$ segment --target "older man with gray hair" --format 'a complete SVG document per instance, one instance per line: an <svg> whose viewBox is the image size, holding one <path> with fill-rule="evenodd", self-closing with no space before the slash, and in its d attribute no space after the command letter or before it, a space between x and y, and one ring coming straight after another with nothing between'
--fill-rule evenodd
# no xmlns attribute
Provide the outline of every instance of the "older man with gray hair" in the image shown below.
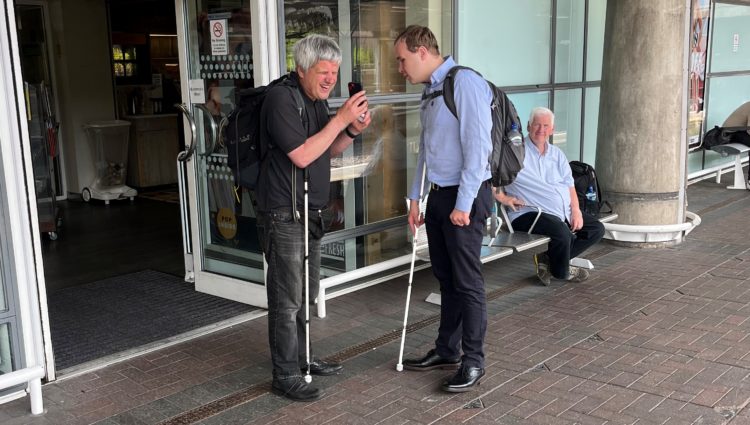
<svg viewBox="0 0 750 425"><path fill-rule="evenodd" d="M495 199L512 209L508 215L515 230L528 231L536 219L537 211L529 206L534 206L542 209L542 214L533 229L533 233L549 236L550 240L547 251L534 256L537 276L543 285L549 285L552 277L563 280L578 282L586 280L589 276L588 270L569 265L570 259L574 258L599 241L604 236L604 226L593 216L580 209L569 163L563 151L547 141L554 131L554 114L548 108L538 107L532 110L528 124L528 135L525 140L525 153L524 166L514 182L495 193Z"/></svg>
<svg viewBox="0 0 750 425"><path fill-rule="evenodd" d="M267 153L262 163L257 193L258 209L258 234L267 263L268 329L273 371L272 392L295 401L310 401L320 398L321 392L307 383L300 372L307 370L313 375L333 375L341 372L342 366L311 357L308 365L306 352L304 301L305 257L309 263L309 294L316 294L319 285L320 241L324 232L322 213L329 201L331 156L340 154L371 122L364 90L351 97L330 118L327 100L336 85L342 56L339 46L329 37L312 34L297 42L294 48L296 71L290 74L289 83L276 85L267 94L261 110L260 134ZM304 211L304 180L308 181L308 211ZM309 252L305 253L305 217L308 221ZM297 100L301 96L304 103L304 118L300 112Z"/></svg>

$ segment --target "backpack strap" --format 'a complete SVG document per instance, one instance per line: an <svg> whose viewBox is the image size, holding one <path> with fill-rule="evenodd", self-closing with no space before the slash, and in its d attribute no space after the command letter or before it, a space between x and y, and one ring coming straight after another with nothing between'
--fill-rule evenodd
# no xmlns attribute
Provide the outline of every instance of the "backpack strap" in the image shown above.
<svg viewBox="0 0 750 425"><path fill-rule="evenodd" d="M451 68L447 74L444 80L442 93L444 98L445 103L448 108L454 117L458 118L454 97L455 77L458 72L463 69L467 69L472 71L481 77L482 75L478 72L469 67L457 65Z"/></svg>

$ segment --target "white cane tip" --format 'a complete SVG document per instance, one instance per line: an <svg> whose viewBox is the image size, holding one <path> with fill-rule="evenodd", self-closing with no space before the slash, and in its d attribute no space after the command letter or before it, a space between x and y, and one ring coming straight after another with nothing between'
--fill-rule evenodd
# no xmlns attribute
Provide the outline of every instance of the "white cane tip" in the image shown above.
<svg viewBox="0 0 750 425"><path fill-rule="evenodd" d="M309 375L306 375L304 379L305 379L305 382L309 384L310 383L312 382L312 376L308 374Z"/></svg>
<svg viewBox="0 0 750 425"><path fill-rule="evenodd" d="M396 370L399 372L403 371L403 365L401 364L397 364L396 366Z"/></svg>

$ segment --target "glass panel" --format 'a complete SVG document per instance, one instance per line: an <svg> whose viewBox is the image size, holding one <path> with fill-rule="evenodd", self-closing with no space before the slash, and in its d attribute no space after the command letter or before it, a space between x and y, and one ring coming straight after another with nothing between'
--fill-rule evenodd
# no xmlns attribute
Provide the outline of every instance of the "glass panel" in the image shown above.
<svg viewBox="0 0 750 425"><path fill-rule="evenodd" d="M377 105L371 109L373 116L372 124L363 135L341 157L332 159L332 201L330 205L337 218L331 228L330 236L335 237L335 231L405 216L407 212L404 197L413 179L421 129L419 119L419 102ZM379 231L347 240L335 242L322 246L324 274L328 275L374 264L409 253L410 242L400 220L398 225L392 230Z"/></svg>
<svg viewBox="0 0 750 425"><path fill-rule="evenodd" d="M713 31L711 66L711 72L721 72L750 70L750 7L721 3L716 3L714 16L715 20L715 27Z"/></svg>
<svg viewBox="0 0 750 425"><path fill-rule="evenodd" d="M12 372L14 370L13 365L12 347L10 338L9 323L0 325L0 375Z"/></svg>
<svg viewBox="0 0 750 425"><path fill-rule="evenodd" d="M596 157L598 124L600 93L600 87L585 88L585 107L583 157L583 161L594 166ZM606 139L603 143L608 143Z"/></svg>
<svg viewBox="0 0 750 425"><path fill-rule="evenodd" d="M555 82L564 83L582 80L583 66L583 50L585 7L585 0L557 0L557 6L556 27Z"/></svg>
<svg viewBox="0 0 750 425"><path fill-rule="evenodd" d="M716 77L711 77L708 81L708 105L705 129L712 128L716 125L721 126L726 119L734 110L747 101L746 93L750 93L750 75L738 75L740 76ZM688 155L688 172L691 173L703 169L702 160L704 151L698 151ZM705 154L705 168L709 168L722 164L726 164L730 160L708 150Z"/></svg>
<svg viewBox="0 0 750 425"><path fill-rule="evenodd" d="M114 66L114 72L117 77L125 76L125 68L123 64L121 63L115 63Z"/></svg>
<svg viewBox="0 0 750 425"><path fill-rule="evenodd" d="M539 106L546 107L550 107L549 103L550 93L545 91L546 92L522 93L508 93L508 97L513 103L519 115L521 123L525 123L524 128L524 135L528 135L528 127L527 129L530 114L532 109Z"/></svg>
<svg viewBox="0 0 750 425"><path fill-rule="evenodd" d="M3 313L9 311L9 306L6 294L4 274L4 269L3 258L0 258L0 313Z"/></svg>
<svg viewBox="0 0 750 425"><path fill-rule="evenodd" d="M137 75L137 65L134 63L126 63L125 66L125 76L129 77Z"/></svg>
<svg viewBox="0 0 750 425"><path fill-rule="evenodd" d="M704 88L707 52L706 50L709 30L708 24L710 11L709 0L693 0L692 3L689 72L689 83L688 128L687 133L689 144L694 145L700 143L702 124L705 117L704 112Z"/></svg>
<svg viewBox="0 0 750 425"><path fill-rule="evenodd" d="M189 77L202 82L205 95L205 103L201 105L193 104L193 114L197 125L195 161L197 176L197 200L204 269L216 273L258 282L263 282L262 263L255 224L255 216L248 194L241 188L234 187L234 171L228 167L228 151L214 136L214 127L218 131L219 124L233 109L240 90L253 86L251 23L249 7L237 8L237 2L228 0L196 0L187 3L188 11L187 33Z"/></svg>
<svg viewBox="0 0 750 425"><path fill-rule="evenodd" d="M596 81L601 79L601 75L603 54L603 48L606 14L606 8L607 0L589 0L589 6L587 44L587 54L586 77L586 81Z"/></svg>
<svg viewBox="0 0 750 425"><path fill-rule="evenodd" d="M569 160L579 160L580 156L581 124L581 105L582 89L556 91L555 96L553 112L555 113L554 132L552 139L555 146L563 150Z"/></svg>
<svg viewBox="0 0 750 425"><path fill-rule="evenodd" d="M475 68L498 86L506 86L550 83L550 41L551 1L472 0L459 2L457 13L458 17L458 43L457 53L460 64Z"/></svg>
<svg viewBox="0 0 750 425"><path fill-rule="evenodd" d="M750 92L750 75L737 75L739 76L717 77L713 77L709 79L709 95L706 128L711 128L716 125L721 126L728 116L737 108L744 103L748 101L748 95Z"/></svg>
<svg viewBox="0 0 750 425"><path fill-rule="evenodd" d="M112 50L113 48L113 59L116 60L123 60L124 58L122 47L119 45L113 45Z"/></svg>
<svg viewBox="0 0 750 425"><path fill-rule="evenodd" d="M132 46L124 48L124 59L127 60L135 60L136 58L136 48Z"/></svg>
<svg viewBox="0 0 750 425"><path fill-rule="evenodd" d="M392 93L417 93L422 91L422 85L409 85L398 72L398 67L393 55L393 40L407 25L416 24L429 26L436 35L442 54L451 54L451 1L447 0L440 2L421 0L385 0L376 2L353 0L327 0L304 3L292 0L286 0L284 4L286 49L285 53L287 70L292 71L294 67L292 48L295 42L310 33L325 34L336 39L344 52L338 84L331 97L339 97L347 95L345 85L350 81L360 81L369 95Z"/></svg>

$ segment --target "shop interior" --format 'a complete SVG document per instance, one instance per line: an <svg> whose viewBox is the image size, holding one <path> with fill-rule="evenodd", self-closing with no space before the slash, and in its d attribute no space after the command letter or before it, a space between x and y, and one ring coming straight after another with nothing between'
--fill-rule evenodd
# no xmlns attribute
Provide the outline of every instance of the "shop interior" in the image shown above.
<svg viewBox="0 0 750 425"><path fill-rule="evenodd" d="M183 149L181 118L173 104L181 103L174 0L109 0L94 8L91 1L42 2L15 2L22 71L28 107L28 122L48 304L56 368L59 375L111 355L152 343L250 310L248 306L195 292L191 283L184 282L184 265L177 183L176 155ZM121 161L100 162L101 149L117 149Z"/></svg>

